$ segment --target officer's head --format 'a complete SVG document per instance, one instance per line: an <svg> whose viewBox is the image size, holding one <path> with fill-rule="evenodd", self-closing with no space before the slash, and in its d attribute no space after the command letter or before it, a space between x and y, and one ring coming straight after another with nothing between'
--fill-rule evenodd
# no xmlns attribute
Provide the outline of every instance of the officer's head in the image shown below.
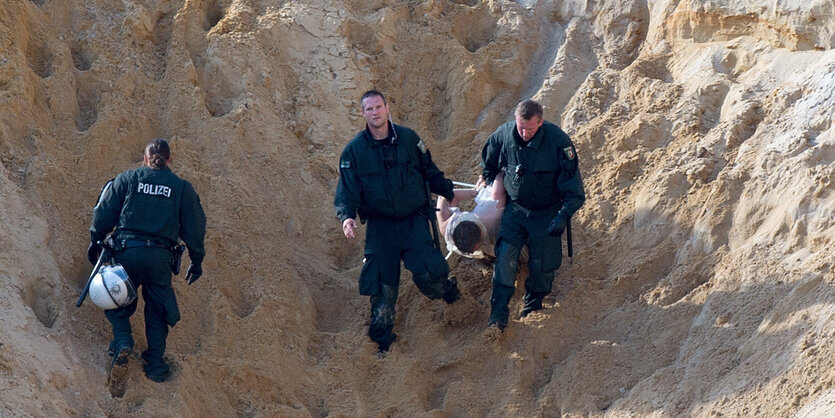
<svg viewBox="0 0 835 418"><path fill-rule="evenodd" d="M543 114L543 109L542 105L535 101L530 99L526 99L518 104L515 111L516 127L518 133L524 141L530 141L537 133L543 122L542 116Z"/></svg>
<svg viewBox="0 0 835 418"><path fill-rule="evenodd" d="M145 164L151 168L158 169L166 167L170 162L170 148L168 143L165 139L157 138L149 142L145 147L144 160Z"/></svg>
<svg viewBox="0 0 835 418"><path fill-rule="evenodd" d="M383 94L376 90L369 90L363 94L361 98L362 114L368 125L376 129L383 127L388 122L389 110L386 100Z"/></svg>
<svg viewBox="0 0 835 418"><path fill-rule="evenodd" d="M453 229L452 236L452 240L456 248L462 252L467 253L472 253L476 251L480 248L482 240L482 230L474 221L462 221Z"/></svg>

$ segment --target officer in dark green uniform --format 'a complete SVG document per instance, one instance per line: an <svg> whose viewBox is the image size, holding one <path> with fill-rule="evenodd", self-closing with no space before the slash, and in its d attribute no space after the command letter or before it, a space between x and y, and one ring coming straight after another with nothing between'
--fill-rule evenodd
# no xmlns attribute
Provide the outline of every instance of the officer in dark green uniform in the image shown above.
<svg viewBox="0 0 835 418"><path fill-rule="evenodd" d="M509 302L513 294L520 249L527 243L530 251L528 264L529 275L525 283L526 292L521 316L542 308L542 300L551 290L555 271L560 267L562 256L561 237L571 216L581 207L585 200L576 151L569 137L557 126L542 119L543 108L537 101L526 100L517 105L515 119L500 126L488 139L482 151L483 176L489 184L501 171L505 172L503 182L510 201L504 212L496 246L496 259L494 269L489 326L503 330L508 324Z"/></svg>
<svg viewBox="0 0 835 418"><path fill-rule="evenodd" d="M392 333L399 282L401 258L421 293L432 299L442 298L450 304L459 298L456 280L448 278L449 268L440 250L434 247L427 221L435 212L428 213L430 206L426 189L427 183L431 191L449 199L453 197L453 185L434 164L423 142L413 130L390 123L388 106L382 93L371 89L361 97L362 114L367 123L366 129L355 136L343 150L339 162L340 176L335 196L335 207L337 215L342 222L344 236L354 239L357 214L368 222L364 255L364 264L359 281L359 294L371 296L371 311L370 338L377 343L381 353L386 352L396 336Z"/></svg>
<svg viewBox="0 0 835 418"><path fill-rule="evenodd" d="M189 285L201 276L204 254L205 216L198 196L191 184L175 175L168 167L170 160L170 147L164 139L155 139L146 146L143 167L123 172L105 185L94 209L91 229L91 242L88 252L88 260L94 265L102 249L97 243L111 233L115 261L123 266L135 287L141 286L144 302L145 328L148 347L142 354L146 376L153 381L162 382L170 376L170 367L163 359L169 327L178 323L180 315L172 285L172 262L175 258L172 250L181 238L187 246L191 262L186 278ZM137 308L137 300L128 306L104 311L113 328L113 338L109 350L120 366L124 366L134 345L129 318Z"/></svg>

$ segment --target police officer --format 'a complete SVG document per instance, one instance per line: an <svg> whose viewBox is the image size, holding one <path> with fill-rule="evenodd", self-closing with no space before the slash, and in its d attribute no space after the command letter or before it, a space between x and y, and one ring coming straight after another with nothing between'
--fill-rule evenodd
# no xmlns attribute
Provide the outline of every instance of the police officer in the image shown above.
<svg viewBox="0 0 835 418"><path fill-rule="evenodd" d="M488 139L482 151L483 176L489 184L503 170L503 183L510 201L504 212L496 245L496 259L492 281L491 310L488 326L504 330L508 322L510 300L513 294L520 250L527 242L530 253L528 262L529 274L525 283L526 292L521 313L522 317L542 308L542 299L551 292L554 273L560 266L562 257L561 237L571 216L581 207L585 200L575 147L569 138L558 126L542 119L543 108L537 101L523 100L515 109L515 119L500 126Z"/></svg>
<svg viewBox="0 0 835 418"><path fill-rule="evenodd" d="M335 208L347 239L356 237L356 214L368 222L364 255L364 264L359 280L359 294L370 296L371 310L370 338L377 343L380 353L385 353L397 336L392 332L398 291L401 258L421 293L432 299L442 298L450 304L459 298L459 290L454 279L448 278L449 268L439 249L435 248L427 223L430 205L426 188L451 200L453 196L452 184L435 165L423 142L413 130L393 124L389 119L389 108L383 94L376 90L370 90L361 96L362 114L367 123L365 130L358 133L344 148L339 161L340 175L335 196Z"/></svg>
<svg viewBox="0 0 835 418"><path fill-rule="evenodd" d="M191 263L186 276L189 285L202 275L201 265L205 254L204 241L206 221L199 197L190 183L180 178L170 170L170 146L164 139L154 139L145 147L144 166L123 172L105 185L93 212L92 224L90 228L91 243L88 249L88 259L94 265L102 249L97 243L110 234L116 262L124 267L134 285L142 288L147 348L142 354L144 373L154 382L164 382L170 375L170 368L163 358L169 326L173 326L181 319L172 285L172 261L176 258L172 252L180 237L187 246ZM104 311L112 326L113 338L110 344L110 352L113 357L113 366L124 368L134 344L131 332L130 318L138 306L136 299L129 306Z"/></svg>

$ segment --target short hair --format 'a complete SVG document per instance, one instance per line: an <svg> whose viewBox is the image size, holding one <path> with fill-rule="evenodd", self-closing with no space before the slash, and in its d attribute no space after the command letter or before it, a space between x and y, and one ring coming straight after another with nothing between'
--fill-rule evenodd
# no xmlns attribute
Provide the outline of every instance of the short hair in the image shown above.
<svg viewBox="0 0 835 418"><path fill-rule="evenodd" d="M535 100L530 99L526 99L518 104L515 111L515 115L520 117L523 119L528 120L536 116L542 118L543 112L543 106Z"/></svg>
<svg viewBox="0 0 835 418"><path fill-rule="evenodd" d="M385 96L379 91L375 89L372 89L367 91L361 96L361 100L360 101L362 106L363 101L367 98L375 96L379 96L383 101L385 106L385 104L387 104Z"/></svg>
<svg viewBox="0 0 835 418"><path fill-rule="evenodd" d="M472 253L476 248L482 239L481 234L482 232L480 227L474 221L462 221L453 229L452 236L452 241L459 250L466 253Z"/></svg>
<svg viewBox="0 0 835 418"><path fill-rule="evenodd" d="M165 139L157 138L148 143L145 148L145 156L147 157L149 166L157 169L166 167L170 156L170 148L168 143Z"/></svg>

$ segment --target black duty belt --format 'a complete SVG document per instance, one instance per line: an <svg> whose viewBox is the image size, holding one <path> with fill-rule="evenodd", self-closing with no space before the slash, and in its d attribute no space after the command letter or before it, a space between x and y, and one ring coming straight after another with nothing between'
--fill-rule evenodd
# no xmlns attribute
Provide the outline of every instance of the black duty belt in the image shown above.
<svg viewBox="0 0 835 418"><path fill-rule="evenodd" d="M558 211L560 208L555 205L548 207L541 208L535 209L531 209L524 206L515 201L511 201L510 204L525 214L526 217L537 216L543 214L547 214L549 211ZM554 212L555 216L556 212Z"/></svg>
<svg viewBox="0 0 835 418"><path fill-rule="evenodd" d="M133 248L141 247L145 247L149 248L153 247L166 249L171 250L172 248L171 246L152 240L130 240L122 239L117 241L118 245L120 246L122 250Z"/></svg>
<svg viewBox="0 0 835 418"><path fill-rule="evenodd" d="M529 216L532 211L532 210L527 208L520 204L515 201L511 201L510 203L516 208L527 216Z"/></svg>

